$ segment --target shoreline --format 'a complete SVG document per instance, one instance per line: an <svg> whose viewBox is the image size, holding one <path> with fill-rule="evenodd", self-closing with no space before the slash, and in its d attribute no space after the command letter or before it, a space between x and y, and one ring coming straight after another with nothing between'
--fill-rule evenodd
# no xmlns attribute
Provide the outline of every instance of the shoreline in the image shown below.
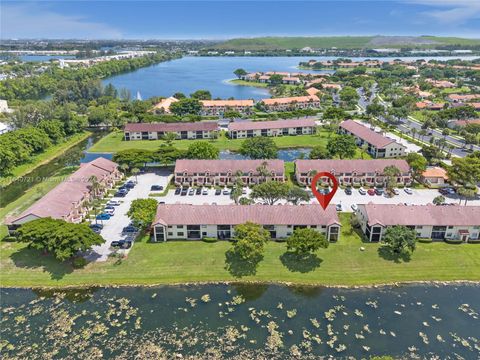
<svg viewBox="0 0 480 360"><path fill-rule="evenodd" d="M72 142L67 141L59 145L59 151L55 151L48 157L35 164L33 167L29 168L17 175L8 176L0 180L0 188L4 189L13 183L20 178L28 175L34 171L41 166L47 164L63 154L81 142L85 140L92 135L91 131L86 130L84 133ZM42 154L37 155L41 156Z"/></svg>
<svg viewBox="0 0 480 360"><path fill-rule="evenodd" d="M103 288L107 289L114 288L123 288L127 287L134 288L173 287L184 286L229 285L268 285L292 287L318 287L330 289L378 289L391 287L414 286L418 285L437 286L435 287L444 286L464 285L475 286L480 286L480 279L476 281L472 280L448 280L442 281L434 280L388 282L384 283L359 285L327 285L319 283L309 283L281 281L207 281L185 282L163 283L141 284L118 284L104 285L100 284L78 285L50 286L7 286L0 284L0 289L14 289L35 290L39 289L52 290L52 289L63 290L86 289L91 288Z"/></svg>

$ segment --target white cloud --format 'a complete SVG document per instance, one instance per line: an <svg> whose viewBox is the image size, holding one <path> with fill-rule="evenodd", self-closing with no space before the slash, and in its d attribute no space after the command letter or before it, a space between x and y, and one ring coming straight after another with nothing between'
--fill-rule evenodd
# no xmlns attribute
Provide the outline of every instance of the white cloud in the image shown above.
<svg viewBox="0 0 480 360"><path fill-rule="evenodd" d="M89 21L85 18L81 16L64 15L53 11L47 8L38 6L37 4L23 3L24 4L6 5L4 4L0 5L1 12L0 31L2 38L64 38L101 39L108 39L119 38L123 35L120 31L108 25Z"/></svg>
<svg viewBox="0 0 480 360"><path fill-rule="evenodd" d="M406 2L434 7L437 9L422 13L422 15L427 16L436 20L442 24L449 24L453 25L458 24L462 24L470 20L480 19L480 0L412 0Z"/></svg>

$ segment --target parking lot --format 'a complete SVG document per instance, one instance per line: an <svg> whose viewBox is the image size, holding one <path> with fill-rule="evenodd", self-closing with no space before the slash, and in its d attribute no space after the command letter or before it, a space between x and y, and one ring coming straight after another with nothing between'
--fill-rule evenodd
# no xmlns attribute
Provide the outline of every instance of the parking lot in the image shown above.
<svg viewBox="0 0 480 360"><path fill-rule="evenodd" d="M105 261L114 250L111 246L112 241L127 240L134 241L135 233L126 234L122 233L123 228L130 224L130 219L126 215L133 200L143 198L148 198L150 194L160 192L151 190L152 185L157 185L166 188L172 174L167 172L141 174L137 176L138 182L135 187L128 192L125 197L113 198L120 201L120 205L115 207L114 215L108 220L97 220L104 227L99 234L105 239L105 243L99 246L94 246L91 253L86 257L90 260ZM344 189L339 188L331 201L333 205L341 204L341 211L352 212L352 205L372 203L381 204L394 204L425 205L431 203L440 193L434 189L412 189L412 194L407 194L403 189L399 189L399 194L392 197L381 195L360 194L358 189L352 189L352 195L347 195ZM230 189L222 188L220 194L213 188L202 188L201 192L197 194L196 189L190 188L182 194L170 189L166 195L154 197L159 203L174 204L190 204L194 205L211 204L225 205L234 203L230 196ZM459 204L460 198L456 195L445 196L446 203ZM469 201L466 205L480 205L480 197ZM243 196L248 196L251 189L245 188ZM313 198L310 203L317 204L317 199ZM131 249L122 249L121 252L128 253ZM134 176L126 180L135 180ZM286 201L279 201L279 205Z"/></svg>
<svg viewBox="0 0 480 360"><path fill-rule="evenodd" d="M168 183L169 173L162 174L149 173L137 175L138 181L136 186L128 192L126 196L122 198L112 198L121 202L120 206L115 206L114 216L107 220L98 220L98 223L103 225L100 235L105 239L105 243L99 246L92 247L93 252L88 256L90 260L101 261L106 261L109 255L113 250L111 247L111 241L128 240L133 240L135 234L123 234L122 231L130 222L127 213L133 200L141 198L148 198L150 193L150 189L152 185L159 185L166 187ZM128 253L130 249L122 250L122 252ZM135 177L131 177L127 180L135 180Z"/></svg>

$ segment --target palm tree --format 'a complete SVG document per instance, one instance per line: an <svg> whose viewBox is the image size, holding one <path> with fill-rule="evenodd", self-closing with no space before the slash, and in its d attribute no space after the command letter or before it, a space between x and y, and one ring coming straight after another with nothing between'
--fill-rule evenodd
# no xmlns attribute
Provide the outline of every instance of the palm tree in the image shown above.
<svg viewBox="0 0 480 360"><path fill-rule="evenodd" d="M122 171L124 175L126 174L129 168L129 165L124 163L125 164L122 164L119 166L121 171Z"/></svg>
<svg viewBox="0 0 480 360"><path fill-rule="evenodd" d="M90 190L93 195L94 198L97 198L99 194L99 193L103 188L103 187L95 175L91 175L88 180L90 184L89 186Z"/></svg>
<svg viewBox="0 0 480 360"><path fill-rule="evenodd" d="M138 168L133 168L131 171L132 175L134 175L136 180L136 183L138 183L138 178L137 176L140 171Z"/></svg>
<svg viewBox="0 0 480 360"><path fill-rule="evenodd" d="M397 182L397 178L401 175L401 171L395 166L391 165L393 166L389 166L385 167L383 172L387 179L386 184L385 182L387 193L392 193L395 186L396 186Z"/></svg>
<svg viewBox="0 0 480 360"><path fill-rule="evenodd" d="M469 198L474 198L476 194L476 191L473 189L465 186L461 186L457 191L458 194L464 197L465 203L464 205L466 206ZM461 199L460 202L461 204Z"/></svg>
<svg viewBox="0 0 480 360"><path fill-rule="evenodd" d="M256 171L258 172L259 176L261 176L264 182L265 180L266 182L267 177L271 175L271 173L268 168L268 163L267 161L263 161L259 167L257 167Z"/></svg>
<svg viewBox="0 0 480 360"><path fill-rule="evenodd" d="M427 133L426 129L420 129L419 133L418 133L420 137L421 135L421 140L423 143L423 139L425 135L426 137Z"/></svg>
<svg viewBox="0 0 480 360"><path fill-rule="evenodd" d="M415 141L415 136L417 132L417 129L416 128L412 128L411 131L412 136Z"/></svg>

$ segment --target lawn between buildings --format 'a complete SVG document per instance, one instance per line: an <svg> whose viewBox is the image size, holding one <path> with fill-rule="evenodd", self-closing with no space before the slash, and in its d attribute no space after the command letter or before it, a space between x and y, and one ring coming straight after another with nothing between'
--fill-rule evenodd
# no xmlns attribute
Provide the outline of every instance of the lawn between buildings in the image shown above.
<svg viewBox="0 0 480 360"><path fill-rule="evenodd" d="M238 263L231 263L234 271L229 271L226 266L226 252L232 245L226 241L211 243L199 241L183 241L160 243L149 243L146 237L135 243L127 259L120 262L114 258L102 263L91 263L82 269L73 269L70 265L61 263L32 249L28 249L24 243L8 242L0 242L0 286L9 287L49 287L170 284L177 283L238 281L281 282L337 286L369 285L413 281L448 281L461 280L480 281L480 246L472 244L452 245L441 242L437 243L419 243L410 260L397 262L379 255L380 244L370 243L363 243L359 235L350 228L349 221L349 214L343 213L340 217L343 225L341 238L338 243L330 244L329 249L322 249L307 263L300 263L286 254L286 245L282 242L270 242L266 245L264 259L260 262L254 275L241 276L237 275L246 269ZM360 247L364 247L365 251L360 251Z"/></svg>
<svg viewBox="0 0 480 360"><path fill-rule="evenodd" d="M143 140L127 141L123 140L123 132L118 131L110 133L101 139L89 149L89 152L106 153L113 153L124 150L130 149L157 150L161 144L165 144L165 141L159 140ZM317 130L316 135L305 135L291 136L271 137L276 144L278 148L310 148L321 144L325 148L332 133L324 130ZM182 149L186 149L195 141L207 141L220 150L238 151L242 143L246 139L230 139L223 134L221 134L218 139L211 140L207 139L201 140L177 140L173 141L173 146ZM354 158L362 158L362 152L359 148ZM365 152L363 156L366 159L371 157Z"/></svg>

